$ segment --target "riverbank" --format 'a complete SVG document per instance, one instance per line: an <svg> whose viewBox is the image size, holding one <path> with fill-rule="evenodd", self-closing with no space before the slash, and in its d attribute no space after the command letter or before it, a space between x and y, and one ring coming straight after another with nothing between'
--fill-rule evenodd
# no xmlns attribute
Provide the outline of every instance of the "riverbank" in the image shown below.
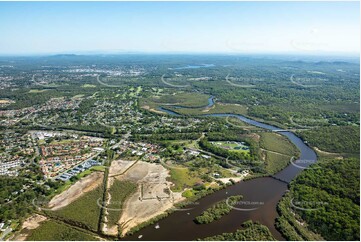
<svg viewBox="0 0 361 242"><path fill-rule="evenodd" d="M172 214L162 219L158 223L159 228L158 230L149 226L142 229L133 235L124 238L128 240L142 239L147 240L193 240L219 234L226 232L234 232L240 225L239 223L251 219L267 226L275 238L279 240L285 240L275 227L275 219L279 216L276 209L278 203L288 188L287 183L297 176L302 170L302 168L306 167L317 161L317 156L315 152L293 133L289 131L283 130L278 127L256 121L245 117L241 115L229 114L224 113L222 114L211 114L202 116L217 117L225 117L232 116L237 118L246 123L279 133L287 138L297 147L300 152L300 159L293 162L300 166L289 165L284 169L276 174L272 177L257 178L243 182L238 183L223 190L218 191L198 200L196 204L188 205L182 210ZM216 222L206 225L199 226L194 223L194 217L199 215L206 208L218 201L225 199L232 195L242 195L253 207L245 205L240 209L234 210L228 215ZM167 114L179 116L176 112L159 107L158 110L167 112ZM172 231L177 228L177 235ZM310 161L305 164L305 160Z"/></svg>

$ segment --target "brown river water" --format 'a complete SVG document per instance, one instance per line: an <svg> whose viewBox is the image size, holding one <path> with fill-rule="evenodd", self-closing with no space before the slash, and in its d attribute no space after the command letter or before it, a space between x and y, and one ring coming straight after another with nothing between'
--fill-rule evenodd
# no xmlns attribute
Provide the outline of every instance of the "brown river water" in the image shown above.
<svg viewBox="0 0 361 242"><path fill-rule="evenodd" d="M277 209L277 204L287 190L288 186L287 183L296 177L304 168L317 161L317 157L314 151L292 132L286 131L282 131L278 128L273 126L249 119L240 115L226 114L215 114L210 116L220 117L233 116L247 123L279 133L287 137L300 151L300 157L284 169L276 174L272 177L263 177L241 182L211 194L186 207L181 210L177 210L165 218L152 225L147 226L131 236L126 236L123 240L194 240L227 232L233 232L238 229L242 223L248 220L257 221L269 228L273 236L279 240L284 240L281 234L274 228L275 220L278 216ZM217 202L235 195L243 195L243 200L229 214L222 217L221 219L208 224L199 225L194 222L194 218L199 215L205 210ZM172 111L161 110L173 115Z"/></svg>

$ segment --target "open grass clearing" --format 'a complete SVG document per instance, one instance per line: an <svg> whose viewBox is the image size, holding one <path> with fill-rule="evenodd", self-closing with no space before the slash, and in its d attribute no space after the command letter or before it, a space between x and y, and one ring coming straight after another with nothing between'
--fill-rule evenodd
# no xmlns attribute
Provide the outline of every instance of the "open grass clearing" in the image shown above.
<svg viewBox="0 0 361 242"><path fill-rule="evenodd" d="M7 99L0 99L0 105L3 104L4 105L5 104L9 104L14 103L14 101Z"/></svg>
<svg viewBox="0 0 361 242"><path fill-rule="evenodd" d="M261 138L260 141L260 147L266 150L267 150L287 155L292 156L297 156L299 152L295 145L294 145L285 137L280 134L271 132L262 132L264 133L260 133Z"/></svg>
<svg viewBox="0 0 361 242"><path fill-rule="evenodd" d="M236 114L245 115L247 114L247 110L246 106L241 105L237 104L229 104L215 103L213 106L205 108L206 107L196 108L191 108L193 109L187 108L179 108L165 107L169 109L177 112L184 115L194 115L215 114L225 113Z"/></svg>
<svg viewBox="0 0 361 242"><path fill-rule="evenodd" d="M96 86L97 85L89 84L85 84L81 86L84 88L95 88Z"/></svg>
<svg viewBox="0 0 361 242"><path fill-rule="evenodd" d="M190 188L194 186L196 183L201 182L201 179L196 177L197 176L192 175L189 169L180 169L174 168L176 169L170 169L170 181L175 185L170 188L174 191L182 191L186 188Z"/></svg>
<svg viewBox="0 0 361 242"><path fill-rule="evenodd" d="M162 105L164 106L171 105L175 105L187 107L202 107L208 105L208 99L210 96L205 94L199 93L176 93L172 94L159 96L156 96L143 100L144 104L151 103L158 105Z"/></svg>
<svg viewBox="0 0 361 242"><path fill-rule="evenodd" d="M266 163L265 161L266 166L265 167L266 171L270 174L274 174L286 167L290 162L291 156L287 156L278 154L270 151L265 151Z"/></svg>
<svg viewBox="0 0 361 242"><path fill-rule="evenodd" d="M52 209L55 210L62 208L68 205L83 195L83 194L93 190L101 184L103 180L103 173L101 172L94 172L84 177L75 183L73 184L69 181L67 181L61 189L62 192L51 199L48 206Z"/></svg>
<svg viewBox="0 0 361 242"><path fill-rule="evenodd" d="M41 223L39 227L33 231L29 231L29 235L26 240L33 241L95 241L99 239L89 234L74 228L63 223L52 220L48 220Z"/></svg>
<svg viewBox="0 0 361 242"><path fill-rule="evenodd" d="M40 93L48 91L48 89L32 89L28 92L31 93Z"/></svg>
<svg viewBox="0 0 361 242"><path fill-rule="evenodd" d="M117 225L118 221L119 221L122 210L124 204L126 199L137 190L137 186L134 182L126 181L114 180L114 181L109 190L110 199L110 203L107 206L108 216L107 214L108 224L109 226L113 226Z"/></svg>
<svg viewBox="0 0 361 242"><path fill-rule="evenodd" d="M54 200L57 201L58 199L60 204L56 203L58 206L67 204L65 206L61 206L58 210L46 211L54 216L73 221L76 223L80 223L86 226L93 231L97 231L99 221L101 206L99 206L99 200L101 201L103 194L103 187L98 181L97 187L93 189L94 183L93 181L90 185L89 191L81 191L81 196L74 200L69 190L73 187L64 192L65 195L60 194L53 199L50 204L54 204ZM74 194L74 195L78 195L79 191ZM52 208L57 208L56 206Z"/></svg>

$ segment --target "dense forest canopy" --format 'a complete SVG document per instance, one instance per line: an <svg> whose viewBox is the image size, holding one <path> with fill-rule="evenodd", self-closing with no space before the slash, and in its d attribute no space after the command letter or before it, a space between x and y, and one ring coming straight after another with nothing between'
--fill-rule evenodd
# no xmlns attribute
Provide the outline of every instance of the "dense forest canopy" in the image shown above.
<svg viewBox="0 0 361 242"><path fill-rule="evenodd" d="M299 132L300 136L305 140L312 146L318 147L320 149L328 152L343 153L359 153L360 149L360 131L358 126L331 126L327 127L323 127L315 129L303 131Z"/></svg>
<svg viewBox="0 0 361 242"><path fill-rule="evenodd" d="M288 223L294 223L294 227L298 228L291 213L297 213L296 220L303 221L307 224L308 229L317 233L327 240L360 240L360 220L359 216L360 208L360 195L359 191L360 187L359 175L360 171L360 164L358 159L326 159L319 162L309 169L303 171L291 184L289 193L284 197L279 205L279 209L281 216L278 220L278 226L286 238L291 239L310 239L310 232L302 232L303 228L298 230L299 235L289 227Z"/></svg>

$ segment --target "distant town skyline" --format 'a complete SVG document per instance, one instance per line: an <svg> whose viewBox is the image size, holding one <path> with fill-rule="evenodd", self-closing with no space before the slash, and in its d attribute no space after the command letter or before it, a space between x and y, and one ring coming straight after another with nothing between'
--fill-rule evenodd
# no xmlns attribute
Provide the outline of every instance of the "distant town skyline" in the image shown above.
<svg viewBox="0 0 361 242"><path fill-rule="evenodd" d="M0 2L0 55L19 55L69 53L117 53L134 52L167 53L302 53L306 54L323 53L347 53L360 54L360 3L356 2Z"/></svg>

